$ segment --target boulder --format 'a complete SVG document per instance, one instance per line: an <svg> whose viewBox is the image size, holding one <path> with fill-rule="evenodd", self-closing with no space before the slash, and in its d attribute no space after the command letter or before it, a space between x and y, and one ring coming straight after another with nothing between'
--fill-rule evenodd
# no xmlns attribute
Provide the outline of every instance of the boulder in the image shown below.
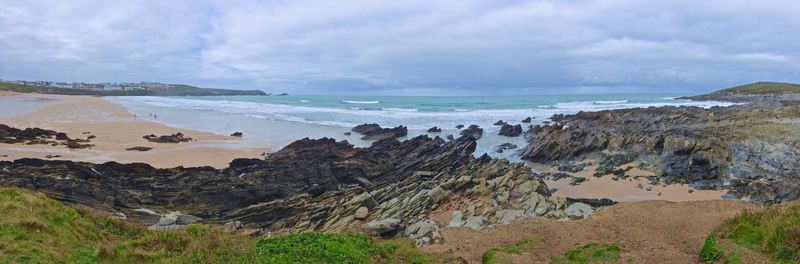
<svg viewBox="0 0 800 264"><path fill-rule="evenodd" d="M432 133L438 133L442 131L441 128L436 127L432 127L427 130L427 132Z"/></svg>
<svg viewBox="0 0 800 264"><path fill-rule="evenodd" d="M520 122L524 123L531 123L532 121L532 117L527 117Z"/></svg>
<svg viewBox="0 0 800 264"><path fill-rule="evenodd" d="M463 124L459 124L458 126L457 124L455 128L457 129L461 129L465 127Z"/></svg>
<svg viewBox="0 0 800 264"><path fill-rule="evenodd" d="M440 230L436 222L426 218L419 221L410 225L403 230L403 235L410 238L414 240L417 247L430 245L431 244L437 244L443 242L443 238L440 232Z"/></svg>
<svg viewBox="0 0 800 264"><path fill-rule="evenodd" d="M522 128L520 124L515 125L503 124L499 132L499 135L511 137L516 137L522 134Z"/></svg>
<svg viewBox="0 0 800 264"><path fill-rule="evenodd" d="M176 224L185 225L193 224L202 220L202 218L191 215L178 215L176 219Z"/></svg>
<svg viewBox="0 0 800 264"><path fill-rule="evenodd" d="M239 221L230 221L223 224L222 229L225 231L229 232L233 232L237 231L242 227L242 223Z"/></svg>
<svg viewBox="0 0 800 264"><path fill-rule="evenodd" d="M587 218L593 214L594 210L590 205L581 202L577 202L568 206L564 211L567 216L572 219L582 219Z"/></svg>
<svg viewBox="0 0 800 264"><path fill-rule="evenodd" d="M507 124L505 121L501 120L500 120L496 122L492 125L497 126L501 126Z"/></svg>
<svg viewBox="0 0 800 264"><path fill-rule="evenodd" d="M367 218L369 214L369 210L367 207L363 207L363 206L357 209L354 215L355 219L359 220L363 220Z"/></svg>
<svg viewBox="0 0 800 264"><path fill-rule="evenodd" d="M243 133L241 132L235 132L230 135L232 137L242 137L243 135Z"/></svg>
<svg viewBox="0 0 800 264"><path fill-rule="evenodd" d="M448 225L448 227L451 227L455 228L464 226L465 223L463 219L463 212L459 210L456 210L452 212L452 216L451 220Z"/></svg>
<svg viewBox="0 0 800 264"><path fill-rule="evenodd" d="M390 233L396 231L398 227L401 222L402 221L398 219L391 218L385 219L370 221L372 222L367 223L367 228L377 233L382 234Z"/></svg>
<svg viewBox="0 0 800 264"><path fill-rule="evenodd" d="M463 226L477 231L482 230L488 227L489 226L489 222L486 217L482 216L470 216L472 217L467 217L467 218Z"/></svg>

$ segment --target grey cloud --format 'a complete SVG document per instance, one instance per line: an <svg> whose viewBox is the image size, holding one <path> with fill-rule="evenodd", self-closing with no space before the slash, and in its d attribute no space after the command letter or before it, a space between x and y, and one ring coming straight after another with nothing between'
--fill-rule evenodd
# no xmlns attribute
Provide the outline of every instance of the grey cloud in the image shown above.
<svg viewBox="0 0 800 264"><path fill-rule="evenodd" d="M583 0L559 1L279 1L267 2L242 0L230 2L196 1L128 1L117 3L94 1L11 1L0 16L0 78L79 80L150 80L307 93L448 94L454 91L465 94L564 92L649 92L670 91L699 92L757 80L800 81L800 34L795 34L800 25L800 1L693 1Z"/></svg>

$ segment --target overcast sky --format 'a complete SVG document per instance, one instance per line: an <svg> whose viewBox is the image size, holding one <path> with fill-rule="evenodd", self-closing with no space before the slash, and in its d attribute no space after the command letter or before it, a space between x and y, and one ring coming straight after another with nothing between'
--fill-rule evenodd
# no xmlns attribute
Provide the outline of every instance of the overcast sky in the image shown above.
<svg viewBox="0 0 800 264"><path fill-rule="evenodd" d="M800 82L800 0L573 0L551 1L352 1L348 0L294 1L168 1L0 0L0 79L31 79L77 81L155 81L192 84L207 87L252 88L275 92L323 94L510 94L632 92L701 92L761 80Z"/></svg>

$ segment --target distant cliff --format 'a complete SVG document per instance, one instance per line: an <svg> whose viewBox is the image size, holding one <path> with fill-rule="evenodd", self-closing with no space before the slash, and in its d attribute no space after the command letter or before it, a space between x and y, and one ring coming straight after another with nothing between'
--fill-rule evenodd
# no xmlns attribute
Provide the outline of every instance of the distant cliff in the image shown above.
<svg viewBox="0 0 800 264"><path fill-rule="evenodd" d="M39 86L33 85L27 85L12 83L0 82L0 90L24 93L59 94L66 95L85 95L108 96L215 96L238 95L269 95L261 90L238 90L207 88L203 88L186 85L172 85L166 88L136 89L138 90L90 90Z"/></svg>
<svg viewBox="0 0 800 264"><path fill-rule="evenodd" d="M795 100L800 99L800 84L769 82L757 82L753 83L729 88L702 95L683 97L679 99L702 100L711 100L739 102L769 100L780 99L790 99Z"/></svg>

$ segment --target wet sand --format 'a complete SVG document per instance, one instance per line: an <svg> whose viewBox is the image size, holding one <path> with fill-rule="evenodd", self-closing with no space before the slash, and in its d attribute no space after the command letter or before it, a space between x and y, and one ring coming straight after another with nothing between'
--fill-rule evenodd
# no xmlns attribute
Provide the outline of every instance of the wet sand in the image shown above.
<svg viewBox="0 0 800 264"><path fill-rule="evenodd" d="M647 177L656 175L656 173L642 170L638 168L633 164L625 164L618 168L635 167L626 173L630 178L615 180L613 175L608 175L601 177L594 177L593 174L597 166L593 165L586 166L583 171L575 173L564 172L579 177L583 177L587 180L575 186L570 185L571 178L562 178L557 181L545 180L545 182L550 189L557 189L553 196L580 198L591 198L595 199L606 198L616 201L643 201L647 200L686 201L720 200L727 191L721 190L696 190L685 184L674 184L666 185L662 183L651 185ZM540 164L530 164L537 170L544 172L557 172L556 169ZM646 190L649 185L651 190Z"/></svg>
<svg viewBox="0 0 800 264"><path fill-rule="evenodd" d="M7 115L0 115L0 123L19 128L36 127L64 132L71 138L85 138L91 135L97 136L90 142L96 146L89 149L68 149L63 146L8 144L0 144L0 160L12 160L20 158L45 158L49 155L59 155L53 159L95 162L115 161L123 163L144 162L160 168L174 167L209 166L224 168L235 158L258 158L261 153L274 151L276 148L243 138L238 138L205 132L174 128L135 116L122 107L99 97L4 93L0 98L0 111ZM154 143L146 140L141 137L149 134L164 135L171 134L181 132L196 141L175 144L171 143ZM144 152L125 150L137 146L154 148Z"/></svg>

